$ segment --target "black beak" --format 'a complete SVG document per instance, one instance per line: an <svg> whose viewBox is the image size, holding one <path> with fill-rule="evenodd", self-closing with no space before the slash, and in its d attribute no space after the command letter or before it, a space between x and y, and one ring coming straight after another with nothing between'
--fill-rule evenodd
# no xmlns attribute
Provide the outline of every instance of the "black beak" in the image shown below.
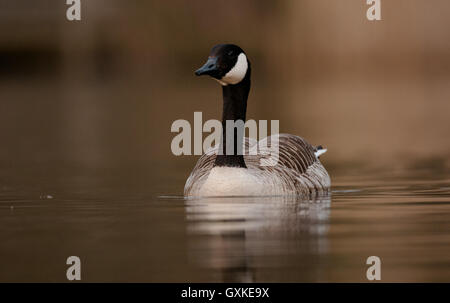
<svg viewBox="0 0 450 303"><path fill-rule="evenodd" d="M199 76L204 75L211 75L218 70L217 61L217 57L209 57L207 61L202 67L195 71L195 75Z"/></svg>

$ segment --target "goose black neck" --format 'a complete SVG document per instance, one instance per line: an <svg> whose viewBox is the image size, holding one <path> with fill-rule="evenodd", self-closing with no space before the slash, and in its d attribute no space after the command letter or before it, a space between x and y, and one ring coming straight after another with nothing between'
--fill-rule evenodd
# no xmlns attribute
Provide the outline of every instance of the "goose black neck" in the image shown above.
<svg viewBox="0 0 450 303"><path fill-rule="evenodd" d="M222 126L222 135L220 148L222 153L217 155L215 162L215 166L222 167L239 167L246 168L244 157L242 154L242 150L244 135L240 135L236 127L227 131L233 131L233 134L227 134L226 120L230 120L235 122L240 120L245 123L246 116L247 100L250 89L250 67L248 67L247 73L244 79L237 84L223 86L223 103ZM226 138L233 138L233 154L227 154L227 142Z"/></svg>

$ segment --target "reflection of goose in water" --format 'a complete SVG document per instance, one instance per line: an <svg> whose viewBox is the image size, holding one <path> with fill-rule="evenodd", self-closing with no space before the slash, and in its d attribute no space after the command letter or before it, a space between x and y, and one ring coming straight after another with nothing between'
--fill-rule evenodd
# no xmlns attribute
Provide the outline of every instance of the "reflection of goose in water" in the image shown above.
<svg viewBox="0 0 450 303"><path fill-rule="evenodd" d="M226 121L245 121L246 117L247 100L250 88L251 67L246 55L240 47L230 44L222 44L214 46L207 61L203 67L196 71L196 75L208 75L214 78L222 85L223 93L222 140L221 149L222 153L217 154L217 150L211 150L203 155L198 161L191 174L186 182L184 192L185 196L247 196L302 195L328 193L330 185L330 179L327 172L319 160L319 156L327 150L320 147L314 147L302 138L291 134L280 134L269 137L258 142L246 139L245 145L250 149L268 145L268 141L279 149L277 165L261 165L264 161L268 161L262 152L257 155L242 155L237 149L245 144L242 136L238 136L236 131L229 137L234 137L232 149L233 153L229 152L226 145L227 132Z"/></svg>
<svg viewBox="0 0 450 303"><path fill-rule="evenodd" d="M199 237L194 242L189 244L193 247L190 259L204 267L209 268L221 269L222 276L217 279L223 281L253 281L255 274L264 274L264 267L271 265L266 262L286 262L292 258L304 258L303 263L295 261L298 267L309 266L308 260L320 258L321 255L327 252L328 246L327 239L330 197L326 197L309 200L299 200L294 197L259 198L255 197L215 198L193 199L186 200L186 216L188 223L188 232ZM318 269L309 268L303 269L305 277L310 271Z"/></svg>

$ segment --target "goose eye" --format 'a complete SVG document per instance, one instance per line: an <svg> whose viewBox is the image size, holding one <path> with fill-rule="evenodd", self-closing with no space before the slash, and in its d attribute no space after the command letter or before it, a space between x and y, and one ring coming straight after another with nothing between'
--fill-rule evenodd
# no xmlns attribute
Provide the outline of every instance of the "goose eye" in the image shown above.
<svg viewBox="0 0 450 303"><path fill-rule="evenodd" d="M232 51L234 50L230 50L228 53L228 56L232 56L234 52Z"/></svg>

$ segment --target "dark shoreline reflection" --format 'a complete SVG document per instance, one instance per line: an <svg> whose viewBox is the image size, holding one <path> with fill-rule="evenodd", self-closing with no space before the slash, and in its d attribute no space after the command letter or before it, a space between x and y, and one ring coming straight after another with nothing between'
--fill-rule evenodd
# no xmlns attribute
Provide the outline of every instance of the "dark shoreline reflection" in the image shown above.
<svg viewBox="0 0 450 303"><path fill-rule="evenodd" d="M327 236L329 225L331 195L307 200L296 197L244 197L222 198L207 198L186 200L186 216L188 233L192 236L188 244L189 250L189 261L200 267L212 269L222 275L217 278L225 282L254 282L259 274L258 270L262 268L271 268L279 265L282 258L286 258L286 265L294 261L292 259L306 260L317 259L328 252L328 243ZM306 270L317 270L308 267L308 264L303 264ZM307 271L304 276L309 276Z"/></svg>

